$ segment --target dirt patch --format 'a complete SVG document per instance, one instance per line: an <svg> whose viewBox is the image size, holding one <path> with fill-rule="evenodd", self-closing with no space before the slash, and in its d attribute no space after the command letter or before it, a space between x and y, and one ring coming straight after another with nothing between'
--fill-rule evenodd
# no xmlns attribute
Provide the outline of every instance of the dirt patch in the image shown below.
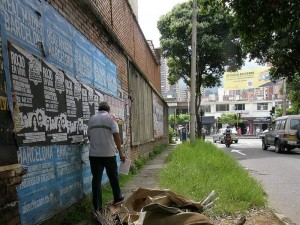
<svg viewBox="0 0 300 225"><path fill-rule="evenodd" d="M273 211L269 210L252 210L245 216L229 217L223 218L217 217L219 218L210 218L215 225L242 225L240 224L249 225L281 225L286 224L281 221L280 221L276 215L274 215Z"/></svg>

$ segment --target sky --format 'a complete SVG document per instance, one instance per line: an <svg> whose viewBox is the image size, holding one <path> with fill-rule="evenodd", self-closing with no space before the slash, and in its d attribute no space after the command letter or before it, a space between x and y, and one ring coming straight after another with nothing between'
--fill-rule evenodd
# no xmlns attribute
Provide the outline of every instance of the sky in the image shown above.
<svg viewBox="0 0 300 225"><path fill-rule="evenodd" d="M141 28L142 29L146 39L148 40L152 40L155 48L157 48L161 45L159 43L160 33L157 28L157 22L161 16L166 14L177 4L182 3L188 1L186 0L138 0L138 21Z"/></svg>
<svg viewBox="0 0 300 225"><path fill-rule="evenodd" d="M156 48L160 47L159 39L161 35L160 34L159 30L157 28L157 22L161 16L166 14L171 11L173 7L177 4L179 4L187 1L189 0L138 0L138 21L146 39L147 40L152 40L153 42L154 47ZM253 69L261 67L265 67L260 65L259 65L254 61L250 61L252 62L246 62L242 69Z"/></svg>

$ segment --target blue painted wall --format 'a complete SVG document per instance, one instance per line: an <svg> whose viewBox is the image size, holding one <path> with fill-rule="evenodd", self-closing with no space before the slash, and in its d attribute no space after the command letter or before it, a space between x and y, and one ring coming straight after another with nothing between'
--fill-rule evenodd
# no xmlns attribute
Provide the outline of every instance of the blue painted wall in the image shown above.
<svg viewBox="0 0 300 225"><path fill-rule="evenodd" d="M18 46L39 59L75 78L81 82L89 85L104 94L117 98L119 86L116 65L109 59L44 0L1 0L0 5L0 22L5 74L7 81L11 81L10 66L8 51L8 43ZM30 146L23 145L18 152L18 159L21 164L28 168L28 173L24 175L22 184L18 187L19 209L22 224L38 224L70 206L87 194L91 193L91 176L88 155L88 145L64 145ZM9 107L12 113L14 109L11 82L7 82ZM104 176L104 182L108 178Z"/></svg>

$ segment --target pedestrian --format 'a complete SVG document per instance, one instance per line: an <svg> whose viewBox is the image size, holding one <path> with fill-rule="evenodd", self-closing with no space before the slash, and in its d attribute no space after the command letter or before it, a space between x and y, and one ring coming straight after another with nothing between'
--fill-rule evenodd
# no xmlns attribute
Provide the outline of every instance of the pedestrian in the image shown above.
<svg viewBox="0 0 300 225"><path fill-rule="evenodd" d="M238 131L236 132L238 132L238 136L241 136L242 132L240 127L238 127Z"/></svg>
<svg viewBox="0 0 300 225"><path fill-rule="evenodd" d="M250 135L248 134L250 134L250 130L248 125L246 129L246 134Z"/></svg>
<svg viewBox="0 0 300 225"><path fill-rule="evenodd" d="M115 146L116 146L120 156L121 161L125 163L125 156L121 148L121 142L118 125L115 119L109 114L110 110L110 107L107 102L100 102L97 114L91 117L88 123L88 135L90 142L89 157L92 176L92 186L93 204L94 210L98 211L102 211L102 188L101 184L103 172L104 168L105 168L113 192L114 204L118 204L124 200L124 196L121 191L119 183L119 177L116 156L116 151Z"/></svg>

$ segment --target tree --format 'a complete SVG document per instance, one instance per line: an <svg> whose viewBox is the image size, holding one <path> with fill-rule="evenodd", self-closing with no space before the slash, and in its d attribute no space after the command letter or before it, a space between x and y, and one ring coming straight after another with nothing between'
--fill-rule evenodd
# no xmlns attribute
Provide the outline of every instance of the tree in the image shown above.
<svg viewBox="0 0 300 225"><path fill-rule="evenodd" d="M190 116L186 114L179 114L176 118L176 124L184 124L188 123L188 122L190 118ZM175 119L174 115L169 115L169 122L170 124L174 124L175 123Z"/></svg>
<svg viewBox="0 0 300 225"><path fill-rule="evenodd" d="M242 64L242 60L244 56L239 45L237 37L231 34L230 30L233 20L228 10L219 0L198 0L197 29L197 56L196 60L197 64L196 83L196 110L197 126L201 128L199 111L201 102L201 86L206 87L220 86L220 80L226 68L229 70L237 70ZM169 75L168 80L170 84L175 84L181 78L190 87L191 57L192 1L175 6L168 14L161 17L158 23L158 28L161 34L161 38L162 54L168 59ZM198 136L201 135L201 129L198 129Z"/></svg>
<svg viewBox="0 0 300 225"><path fill-rule="evenodd" d="M180 114L177 119L178 119L177 122L178 120L178 124L187 124L188 123L190 119L190 115L184 114Z"/></svg>
<svg viewBox="0 0 300 225"><path fill-rule="evenodd" d="M300 97L299 93L300 81L300 76L296 77L291 81L287 84L287 93L288 98L291 102L291 107L287 109L288 113L293 114L300 114Z"/></svg>
<svg viewBox="0 0 300 225"><path fill-rule="evenodd" d="M222 113L219 119L219 123L226 124L228 124L232 126L243 122L243 120L239 118L238 114L234 113L226 113L228 114Z"/></svg>
<svg viewBox="0 0 300 225"><path fill-rule="evenodd" d="M242 45L243 51L249 53L251 59L259 58L259 62L264 63L268 62L272 63L272 67L270 73L274 80L284 77L288 78L288 82L299 76L300 66L300 47L299 43L300 37L300 24L299 20L300 10L300 5L299 0L224 0L229 7L233 11L234 19L234 29L236 34L239 35Z"/></svg>

